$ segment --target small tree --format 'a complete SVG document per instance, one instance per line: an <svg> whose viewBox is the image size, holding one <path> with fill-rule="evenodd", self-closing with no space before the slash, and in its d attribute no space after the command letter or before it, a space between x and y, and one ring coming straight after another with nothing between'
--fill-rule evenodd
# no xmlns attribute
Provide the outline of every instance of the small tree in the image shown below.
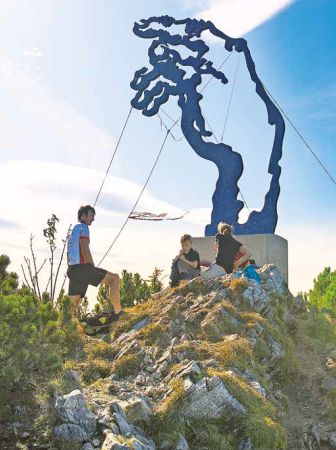
<svg viewBox="0 0 336 450"><path fill-rule="evenodd" d="M125 270L122 271L120 283L120 287L121 303L123 307L130 307L136 304L145 302L150 298L151 294L160 291L162 288L162 283L160 279L162 271L156 268L148 281L144 280L138 272L134 274ZM111 304L106 287L102 285L99 289L97 297L97 302L94 308L94 312L98 313L102 311L107 311L111 310Z"/></svg>
<svg viewBox="0 0 336 450"><path fill-rule="evenodd" d="M309 302L310 303L319 310L323 308L336 309L336 271L331 271L331 267L326 267L317 277L314 281L314 285L312 290L310 290L308 294Z"/></svg>
<svg viewBox="0 0 336 450"><path fill-rule="evenodd" d="M55 252L57 248L56 243L56 235L57 231L56 224L60 221L54 213L47 221L47 228L43 229L43 235L46 237L50 252L50 256L49 260L50 266L50 273L47 285L44 291L40 290L39 275L47 260L46 258L38 268L37 259L34 251L33 244L34 237L31 233L30 240L30 249L31 257L24 257L26 268L21 264L24 279L26 284L39 300L42 301L46 296L46 291L48 294L48 298L54 302L56 293L57 283L61 266L63 261L67 242L70 234L71 224L69 227L67 233L66 238L61 240L63 244L60 257L57 264L55 257ZM66 280L66 274L64 278L60 292L64 292L63 288ZM53 271L57 265L56 273ZM61 296L59 292L58 297Z"/></svg>
<svg viewBox="0 0 336 450"><path fill-rule="evenodd" d="M152 274L149 279L150 283L150 293L153 294L162 290L163 284L161 280L160 279L161 276L163 271L162 270L155 267L155 268Z"/></svg>
<svg viewBox="0 0 336 450"><path fill-rule="evenodd" d="M7 295L10 293L15 292L18 287L18 275L14 272L7 272L7 268L10 263L10 258L6 255L1 255L0 258L0 295Z"/></svg>
<svg viewBox="0 0 336 450"><path fill-rule="evenodd" d="M99 313L103 311L107 311L111 310L111 303L109 299L107 288L105 285L100 285L99 288L97 298L97 302L94 307L94 312L98 314Z"/></svg>
<svg viewBox="0 0 336 450"><path fill-rule="evenodd" d="M123 306L133 306L135 303L136 293L135 282L134 284L133 274L127 271L128 270L123 270L120 282L120 290L121 302Z"/></svg>
<svg viewBox="0 0 336 450"><path fill-rule="evenodd" d="M135 302L137 303L141 303L148 299L150 297L151 291L150 293L150 288L147 282L141 278L141 276L137 273L135 273L133 277L135 288Z"/></svg>

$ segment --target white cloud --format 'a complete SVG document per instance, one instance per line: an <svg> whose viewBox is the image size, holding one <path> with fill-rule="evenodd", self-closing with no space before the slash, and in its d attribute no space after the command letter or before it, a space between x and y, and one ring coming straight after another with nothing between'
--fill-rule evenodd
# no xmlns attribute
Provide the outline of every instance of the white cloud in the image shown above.
<svg viewBox="0 0 336 450"><path fill-rule="evenodd" d="M37 47L34 47L28 50L23 51L23 56L36 57L41 57L43 56L43 52L41 48Z"/></svg>
<svg viewBox="0 0 336 450"><path fill-rule="evenodd" d="M61 144L61 149L58 154L60 160L72 163L85 160L85 165L96 166L106 162L114 146L114 141L108 133L98 127L94 123L78 112L69 104L57 96L53 89L44 78L41 68L20 62L7 54L4 50L0 48L0 87L21 111L27 114L31 119L35 120L42 129L51 132ZM29 154L30 158L36 158L37 154L41 157L41 148L32 148ZM97 154L99 154L99 161L97 162Z"/></svg>
<svg viewBox="0 0 336 450"><path fill-rule="evenodd" d="M232 37L238 37L243 35L265 22L295 1L293 0L207 0L203 4L202 10L198 13L198 17L203 19L212 21L216 26L227 34Z"/></svg>

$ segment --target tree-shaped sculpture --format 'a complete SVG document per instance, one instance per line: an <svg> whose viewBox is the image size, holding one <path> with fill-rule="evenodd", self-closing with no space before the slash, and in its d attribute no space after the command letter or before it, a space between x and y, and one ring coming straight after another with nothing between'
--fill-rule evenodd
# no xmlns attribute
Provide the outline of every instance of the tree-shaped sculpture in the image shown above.
<svg viewBox="0 0 336 450"><path fill-rule="evenodd" d="M140 37L153 40L148 51L151 70L145 67L135 72L131 87L137 92L131 103L134 108L141 110L144 115L152 116L158 113L160 107L172 96L176 96L181 110L181 126L183 134L190 145L199 156L216 164L219 172L219 176L213 196L213 207L210 224L205 227L205 235L210 236L216 233L218 223L222 221L232 224L236 234L274 233L277 222L277 203L280 192L279 180L281 171L279 164L282 154L282 146L285 129L284 121L279 111L266 92L256 72L254 63L245 39L239 38L231 38L216 28L212 22L192 19L177 20L168 16L150 18L134 25L134 33ZM257 95L262 99L267 110L269 124L275 125L274 139L269 164L268 171L272 176L269 189L265 197L263 208L259 211L252 211L244 224L238 222L239 213L244 206L243 202L237 199L239 191L238 181L243 171L243 162L240 154L224 143L215 143L204 140L213 134L206 130L200 103L203 97L198 90L202 82L202 76L210 74L225 85L228 81L224 73L214 68L212 63L203 57L210 49L200 37L204 31L208 31L225 42L225 49L231 52L234 50L244 55L251 80L255 83ZM183 25L184 34L174 34L168 29L174 25ZM182 57L177 46L182 46L191 52L192 56ZM186 76L189 70L192 69L192 76Z"/></svg>

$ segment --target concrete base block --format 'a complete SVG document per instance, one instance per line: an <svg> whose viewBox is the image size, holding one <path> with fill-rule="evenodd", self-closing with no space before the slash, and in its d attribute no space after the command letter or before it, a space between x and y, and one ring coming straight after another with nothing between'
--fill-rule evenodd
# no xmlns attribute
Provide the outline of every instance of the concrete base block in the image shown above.
<svg viewBox="0 0 336 450"><path fill-rule="evenodd" d="M234 236L237 240L247 247L258 265L262 266L265 264L273 263L279 270L282 275L288 283L288 241L280 236L273 234L253 234L251 235L244 235ZM193 248L199 252L201 259L213 261L215 259L214 250L214 237L193 237L192 242Z"/></svg>

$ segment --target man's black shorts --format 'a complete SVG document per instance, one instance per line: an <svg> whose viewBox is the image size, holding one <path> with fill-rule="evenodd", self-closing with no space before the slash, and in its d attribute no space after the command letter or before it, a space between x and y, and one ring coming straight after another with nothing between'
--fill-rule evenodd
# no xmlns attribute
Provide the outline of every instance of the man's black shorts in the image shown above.
<svg viewBox="0 0 336 450"><path fill-rule="evenodd" d="M88 286L89 285L98 286L104 278L108 270L96 267L89 263L83 264L77 264L68 266L67 274L69 278L69 284L68 295L72 296L75 295L79 295L83 298L85 296Z"/></svg>

